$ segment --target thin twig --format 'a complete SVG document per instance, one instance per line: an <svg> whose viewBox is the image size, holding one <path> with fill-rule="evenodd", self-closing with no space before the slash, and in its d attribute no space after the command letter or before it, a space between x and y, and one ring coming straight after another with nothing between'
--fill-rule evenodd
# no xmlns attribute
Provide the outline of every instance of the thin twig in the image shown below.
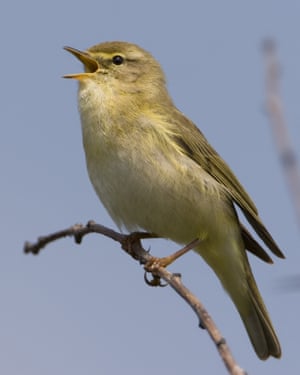
<svg viewBox="0 0 300 375"><path fill-rule="evenodd" d="M299 165L297 161L297 157L289 138L287 125L284 117L282 100L280 94L279 86L280 70L279 64L276 53L276 43L272 40L264 40L263 49L266 65L266 105L268 114L279 156L291 196L292 202L296 212L296 217L300 229L300 178Z"/></svg>
<svg viewBox="0 0 300 375"><path fill-rule="evenodd" d="M146 271L151 273L155 282L151 285L161 285L159 281L161 278L174 289L190 306L196 314L199 320L199 326L206 329L215 344L218 351L229 373L233 375L244 375L247 373L238 366L233 357L225 340L217 328L207 311L197 297L190 292L182 283L180 275L170 273L166 268L161 266L158 258L151 256L149 252L144 249L141 244L141 239L158 237L155 234L143 232L135 232L128 235L122 234L94 222L90 220L85 226L81 224L76 224L68 228L45 236L39 237L35 243L26 242L24 246L24 251L26 254L31 253L37 255L47 245L59 239L66 237L73 237L76 243L81 243L83 237L90 233L98 233L110 238L120 243L123 250L136 260L143 265ZM179 252L184 252L190 249L194 245L195 247L195 240Z"/></svg>

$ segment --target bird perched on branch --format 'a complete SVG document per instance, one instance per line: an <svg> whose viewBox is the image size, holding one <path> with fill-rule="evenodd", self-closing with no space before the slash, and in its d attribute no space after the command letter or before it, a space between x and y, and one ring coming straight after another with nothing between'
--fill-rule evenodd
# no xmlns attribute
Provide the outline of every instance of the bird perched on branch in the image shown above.
<svg viewBox="0 0 300 375"><path fill-rule="evenodd" d="M236 306L258 357L262 359L281 356L281 348L265 306L254 279L245 250L250 251L266 262L272 263L271 258L240 222L234 206L239 206L250 224L267 247L277 256L283 258L283 254L260 219L256 206L228 166L212 147L198 128L175 107L168 93L163 72L159 64L152 55L136 45L125 42L106 42L82 51L69 47L64 47L84 64L84 72L65 76L79 81L78 99L86 161L90 179L101 201L117 225L131 230L142 229L181 244L187 244L198 238L200 243L194 249L211 267Z"/></svg>

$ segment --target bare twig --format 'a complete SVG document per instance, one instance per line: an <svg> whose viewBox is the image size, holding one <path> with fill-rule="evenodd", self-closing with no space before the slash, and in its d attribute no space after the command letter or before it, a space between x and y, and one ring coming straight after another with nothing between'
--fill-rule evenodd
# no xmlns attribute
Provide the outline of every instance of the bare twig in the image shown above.
<svg viewBox="0 0 300 375"><path fill-rule="evenodd" d="M37 255L48 244L64 237L73 237L76 243L80 243L83 237L90 233L98 233L110 238L120 243L123 250L136 260L143 265L146 271L151 273L155 282L151 285L161 285L159 280L162 279L174 289L190 306L196 314L199 320L199 326L206 329L215 344L218 351L229 373L233 375L246 375L245 371L240 368L235 361L224 338L222 336L212 319L200 301L183 285L180 275L170 273L166 268L162 266L158 258L151 256L149 252L144 249L141 244L141 239L158 237L154 234L143 232L135 232L128 235L122 234L91 221L85 226L80 224L76 224L69 228L45 236L39 237L35 243L26 242L24 246L24 252ZM195 246L196 240L175 254L181 254L191 249L193 245Z"/></svg>
<svg viewBox="0 0 300 375"><path fill-rule="evenodd" d="M280 72L278 60L276 54L276 46L274 40L266 40L263 45L263 50L266 63L266 105L277 148L292 200L293 205L296 211L296 217L300 229L300 174L296 154L291 144L288 133L288 128L284 118L282 101L280 96L279 83Z"/></svg>

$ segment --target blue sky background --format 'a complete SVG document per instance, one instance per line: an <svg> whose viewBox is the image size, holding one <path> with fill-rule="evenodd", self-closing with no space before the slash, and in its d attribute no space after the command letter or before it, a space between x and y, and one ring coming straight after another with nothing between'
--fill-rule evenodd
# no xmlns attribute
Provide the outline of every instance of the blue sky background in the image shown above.
<svg viewBox="0 0 300 375"><path fill-rule="evenodd" d="M74 1L54 0L47 2L29 0L25 2L2 2L0 16L1 59L0 164L1 171L0 334L0 373L5 375L114 374L138 374L227 373L207 333L197 328L197 321L192 311L170 288L156 289L147 287L143 280L143 269L122 252L116 243L96 235L88 236L80 247L68 238L51 245L37 257L22 254L24 240L35 240L37 236L92 219L109 226L115 227L99 202L91 186L86 172L76 100L76 83L60 79L63 74L81 71L81 65L61 48L66 45L84 49L99 42L110 40L123 40L135 42L151 52L161 63L166 73L170 92L177 106L198 125L213 145L229 164L256 202L262 218L286 254L287 260L277 260L272 267L250 257L254 272L282 344L283 356L281 360L260 361L255 355L236 311L215 277L198 255L190 253L171 266L171 270L182 273L184 283L203 301L227 340L238 363L251 374L291 374L300 371L299 340L300 292L282 288L286 280L300 272L299 232L264 110L264 64L261 51L261 43L265 37L273 37L278 44L282 70L281 90L291 139L299 157L300 141L300 88L299 1L193 1L176 2L166 1ZM152 254L164 256L177 247L166 241L151 241Z"/></svg>

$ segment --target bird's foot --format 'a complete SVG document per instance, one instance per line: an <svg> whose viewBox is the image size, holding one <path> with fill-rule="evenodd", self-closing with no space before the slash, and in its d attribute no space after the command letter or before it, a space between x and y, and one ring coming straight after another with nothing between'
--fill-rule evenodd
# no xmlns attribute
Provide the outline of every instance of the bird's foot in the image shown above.
<svg viewBox="0 0 300 375"><path fill-rule="evenodd" d="M125 236L124 234L124 237L122 243L122 248L135 259L139 260L138 259L138 258L135 251L135 247L141 247L141 240L144 239L154 238L158 238L157 234L145 232L133 232Z"/></svg>
<svg viewBox="0 0 300 375"><path fill-rule="evenodd" d="M200 239L196 239L184 247L172 254L168 256L160 258L156 257L151 257L151 259L146 263L144 267L145 271L144 279L147 284L147 285L154 286L158 286L162 287L168 285L166 284L162 284L161 281L160 277L155 274L155 270L156 270L161 267L165 268L171 264L180 257L195 247L200 243ZM152 275L152 279L148 280L147 273L151 273Z"/></svg>

